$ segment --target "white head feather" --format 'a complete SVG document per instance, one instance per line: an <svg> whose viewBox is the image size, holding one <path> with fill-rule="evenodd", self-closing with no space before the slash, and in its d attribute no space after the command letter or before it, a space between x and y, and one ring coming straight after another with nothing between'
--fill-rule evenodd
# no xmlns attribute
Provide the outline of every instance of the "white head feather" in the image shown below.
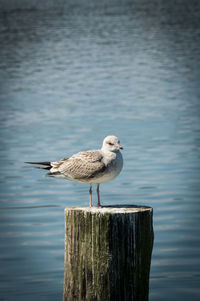
<svg viewBox="0 0 200 301"><path fill-rule="evenodd" d="M120 144L120 142L118 138L118 137L110 135L111 136L107 136L103 141L102 150L105 151L116 152L123 148Z"/></svg>

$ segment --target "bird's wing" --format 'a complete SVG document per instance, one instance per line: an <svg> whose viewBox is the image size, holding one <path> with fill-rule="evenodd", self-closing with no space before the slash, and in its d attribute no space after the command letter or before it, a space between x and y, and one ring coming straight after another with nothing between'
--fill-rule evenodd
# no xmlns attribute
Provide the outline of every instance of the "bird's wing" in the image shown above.
<svg viewBox="0 0 200 301"><path fill-rule="evenodd" d="M85 180L93 178L105 170L106 166L105 165L102 161L103 157L100 151L84 151L86 152L81 152L76 154L69 158L63 159L57 162L51 162L52 167L51 172L58 172L63 175L72 179L77 180Z"/></svg>

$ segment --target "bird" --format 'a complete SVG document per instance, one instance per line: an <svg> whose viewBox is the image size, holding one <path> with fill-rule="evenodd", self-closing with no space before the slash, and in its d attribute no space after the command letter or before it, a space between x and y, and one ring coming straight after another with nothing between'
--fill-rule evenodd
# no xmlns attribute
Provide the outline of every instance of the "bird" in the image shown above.
<svg viewBox="0 0 200 301"><path fill-rule="evenodd" d="M89 192L89 207L92 208L92 185L95 184L97 185L97 207L101 208L100 193L100 184L114 179L121 171L123 167L123 158L120 150L124 149L123 148L120 143L120 140L115 135L110 135L104 138L103 143L101 149L82 151L75 154L69 157L61 159L62 160L52 162L48 161L40 162L24 162L28 164L33 164L40 165L35 168L49 170L46 176L55 177L59 177L64 178L68 180L76 181L82 183L87 183L90 185Z"/></svg>

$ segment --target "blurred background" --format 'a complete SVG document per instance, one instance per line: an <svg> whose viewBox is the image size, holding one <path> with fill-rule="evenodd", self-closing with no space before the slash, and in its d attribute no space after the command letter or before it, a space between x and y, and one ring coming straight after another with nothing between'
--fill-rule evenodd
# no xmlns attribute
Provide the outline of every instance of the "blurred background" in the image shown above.
<svg viewBox="0 0 200 301"><path fill-rule="evenodd" d="M0 180L0 301L44 300L53 301L62 300L64 265L64 208L72 206L88 206L88 186L59 179L45 177L45 172L24 165L25 161L57 160L82 150L100 148L104 137L111 134L117 135L123 145L124 167L119 177L101 186L102 205L131 204L152 206L154 211L154 229L155 235L150 278L149 301L188 300L200 300L200 242L199 231L200 209L200 64L200 2L193 0L101 0L58 0L41 1L25 0L0 0L0 122L1 126L0 161L1 171Z"/></svg>

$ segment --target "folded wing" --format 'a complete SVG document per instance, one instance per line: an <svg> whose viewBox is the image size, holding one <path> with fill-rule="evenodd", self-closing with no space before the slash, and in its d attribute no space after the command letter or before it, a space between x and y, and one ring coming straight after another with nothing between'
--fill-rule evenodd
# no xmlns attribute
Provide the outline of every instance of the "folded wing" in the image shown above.
<svg viewBox="0 0 200 301"><path fill-rule="evenodd" d="M106 167L102 160L103 157L100 151L88 151L84 152L81 152L77 154L76 154L69 158L63 159L57 162L51 162L52 167L49 174L47 175L53 176L57 176L61 175L69 179L82 181L94 178L98 175L99 176L104 172Z"/></svg>

